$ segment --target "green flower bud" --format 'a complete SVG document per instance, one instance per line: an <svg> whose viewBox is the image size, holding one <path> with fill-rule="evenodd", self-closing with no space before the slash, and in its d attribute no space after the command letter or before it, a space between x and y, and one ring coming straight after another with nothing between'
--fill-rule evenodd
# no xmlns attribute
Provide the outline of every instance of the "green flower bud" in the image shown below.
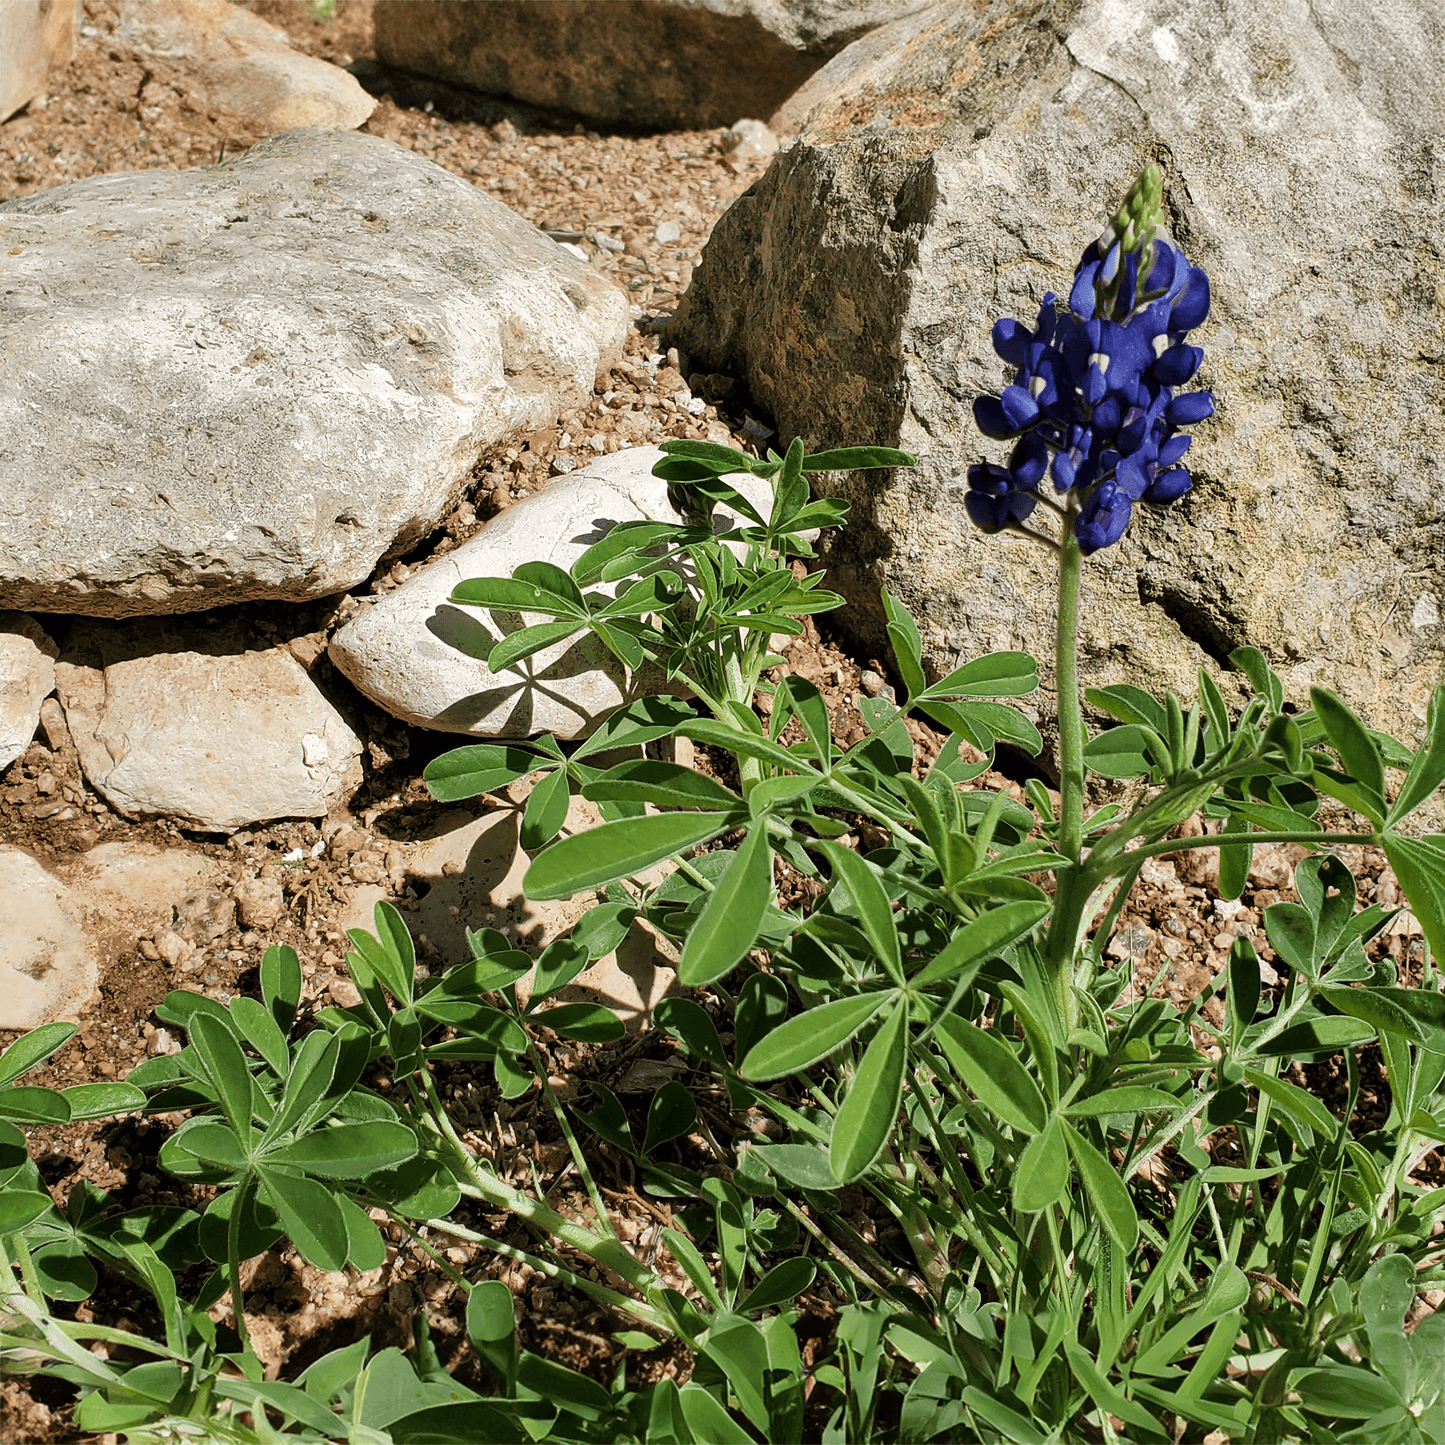
<svg viewBox="0 0 1445 1445"><path fill-rule="evenodd" d="M1117 241L1123 252L1144 256L1152 245L1156 230L1162 218L1163 193L1161 173L1157 164L1150 162L1141 172L1131 187L1119 209L1096 244L1100 255L1105 255Z"/></svg>

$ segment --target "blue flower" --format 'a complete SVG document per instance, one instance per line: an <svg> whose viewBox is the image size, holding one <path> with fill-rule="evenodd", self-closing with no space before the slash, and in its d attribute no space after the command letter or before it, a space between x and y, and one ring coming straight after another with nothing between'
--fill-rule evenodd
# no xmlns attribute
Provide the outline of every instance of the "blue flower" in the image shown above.
<svg viewBox="0 0 1445 1445"><path fill-rule="evenodd" d="M1080 549L1089 554L1121 539L1136 503L1166 504L1191 488L1189 472L1178 464L1190 441L1178 431L1214 414L1210 392L1178 392L1196 376L1204 356L1186 337L1208 317L1210 302L1209 278L1176 245L1155 235L1163 196L1158 168L1150 165L1140 177L1102 237L1080 258L1066 311L1052 292L1045 296L1033 328L1009 318L994 324L993 349L1016 373L998 397L980 397L974 404L975 421L986 437L1018 442L1008 465L981 464L970 469L967 505L972 520L986 533L1021 524L1037 507L1039 479L1048 471L1057 492L1067 495Z"/></svg>

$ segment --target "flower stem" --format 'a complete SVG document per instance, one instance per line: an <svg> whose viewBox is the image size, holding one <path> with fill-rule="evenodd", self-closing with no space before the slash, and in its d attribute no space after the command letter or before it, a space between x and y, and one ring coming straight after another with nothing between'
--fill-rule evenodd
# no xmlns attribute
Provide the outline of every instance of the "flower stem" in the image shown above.
<svg viewBox="0 0 1445 1445"><path fill-rule="evenodd" d="M1075 536L1072 516L1065 521L1059 559L1056 647L1056 675L1060 768L1060 821L1057 848L1070 861L1059 869L1056 899L1046 946L1046 958L1066 1034L1078 1021L1073 989L1073 961L1081 912L1087 893L1081 886L1083 835L1085 733L1080 702L1077 660L1077 636L1082 556Z"/></svg>

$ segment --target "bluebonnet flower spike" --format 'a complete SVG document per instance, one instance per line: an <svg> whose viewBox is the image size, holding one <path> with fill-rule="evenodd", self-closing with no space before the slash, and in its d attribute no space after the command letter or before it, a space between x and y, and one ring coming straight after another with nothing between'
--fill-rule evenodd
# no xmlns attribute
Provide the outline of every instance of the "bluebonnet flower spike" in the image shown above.
<svg viewBox="0 0 1445 1445"><path fill-rule="evenodd" d="M1167 504L1190 490L1190 473L1178 463L1190 443L1178 430L1214 414L1210 392L1177 392L1197 374L1204 352L1185 339L1209 315L1209 280L1172 242L1158 236L1163 200L1160 170L1152 163L1144 169L1099 239L1086 250L1076 270L1067 310L1060 310L1054 293L1046 294L1033 329L1015 319L1002 319L993 326L992 346L1016 374L998 397L980 397L974 404L975 421L986 437L1017 442L1007 467L984 463L969 469L966 506L976 526L990 533L1019 525L1034 511L1043 475L1068 499L1076 537L1086 555L1121 539L1136 503Z"/></svg>

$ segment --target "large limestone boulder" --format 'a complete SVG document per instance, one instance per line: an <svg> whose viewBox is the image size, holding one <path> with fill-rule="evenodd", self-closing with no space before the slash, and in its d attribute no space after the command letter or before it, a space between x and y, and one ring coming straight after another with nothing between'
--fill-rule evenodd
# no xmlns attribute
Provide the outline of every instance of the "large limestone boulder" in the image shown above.
<svg viewBox="0 0 1445 1445"><path fill-rule="evenodd" d="M1194 671L1247 642L1264 649L1297 701L1313 682L1334 686L1379 726L1415 738L1430 688L1442 680L1445 502L1437 477L1445 442L1445 76L1445 20L1434 7L1229 0L1204 8L1181 0L1003 3L939 7L870 37L858 65L839 64L839 89L816 103L802 137L719 222L670 336L699 369L740 375L785 440L800 433L812 448L871 441L917 452L917 469L839 478L855 514L828 556L831 578L853 601L840 618L872 652L886 647L876 596L885 582L916 614L935 673L989 648L1025 647L1047 662L1054 614L1052 564L1024 540L980 536L962 507L969 463L1002 456L972 425L971 402L1008 379L988 340L995 317L1032 318L1045 291L1066 292L1074 265L1145 161L1161 163L1173 234L1213 279L1214 313L1198 334L1219 416L1195 429L1193 493L1168 510L1138 512L1124 541L1086 564L1082 667L1090 684L1125 680L1192 693Z"/></svg>
<svg viewBox="0 0 1445 1445"><path fill-rule="evenodd" d="M113 616L192 610L258 597L300 599L337 592L364 580L384 554L405 549L440 519L482 450L510 433L538 428L590 395L597 371L619 353L628 318L625 295L504 206L423 158L382 139L343 131L298 131L275 137L219 168L100 176L0 205L0 414L0 607Z"/></svg>
<svg viewBox="0 0 1445 1445"><path fill-rule="evenodd" d="M82 10L80 0L0 0L0 123L46 92L47 76L52 69L67 64L72 58Z"/></svg>
<svg viewBox="0 0 1445 1445"><path fill-rule="evenodd" d="M365 122L375 109L375 101L346 70L292 50L284 32L226 0L122 0L117 35L150 54L194 62L209 106L224 112L255 138L301 127L355 128Z"/></svg>
<svg viewBox="0 0 1445 1445"><path fill-rule="evenodd" d="M591 633L553 645L498 675L476 658L503 635L491 610L454 605L448 600L457 584L472 577L507 577L525 561L546 561L566 570L614 525L630 520L681 521L667 500L667 484L650 472L663 453L656 446L622 450L568 475L508 507L471 540L432 563L346 624L329 642L329 657L361 692L388 712L414 726L486 737L519 737L547 731L567 739L589 732L599 719L650 685L647 678L636 679ZM770 486L764 479L735 476L728 479L758 507L769 506ZM718 525L733 525L733 514L718 510ZM528 623L549 620L525 613Z"/></svg>
<svg viewBox="0 0 1445 1445"><path fill-rule="evenodd" d="M665 129L701 129L730 124L743 117L767 117L834 53L872 28L919 7L925 0L548 0L377 0L374 11L377 56L387 63L483 91L589 117L602 123Z"/></svg>
<svg viewBox="0 0 1445 1445"><path fill-rule="evenodd" d="M360 782L360 741L288 649L255 646L237 623L205 627L170 621L74 624L63 639L56 675L59 694L86 778L116 810L130 817L168 816L202 831L226 832L274 818L324 816L346 787Z"/></svg>

